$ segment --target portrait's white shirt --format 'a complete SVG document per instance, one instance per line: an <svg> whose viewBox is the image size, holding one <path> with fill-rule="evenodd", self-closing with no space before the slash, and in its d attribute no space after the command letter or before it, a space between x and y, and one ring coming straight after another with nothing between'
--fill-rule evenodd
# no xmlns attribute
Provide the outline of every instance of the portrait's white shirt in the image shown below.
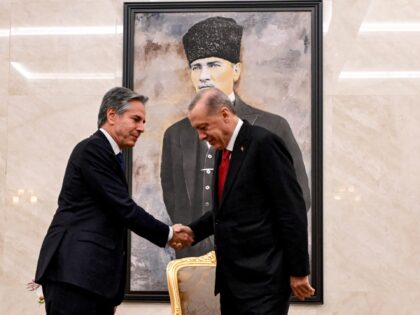
<svg viewBox="0 0 420 315"><path fill-rule="evenodd" d="M235 101L235 95L233 91L232 93L228 95L228 97L232 103L233 105Z"/></svg>

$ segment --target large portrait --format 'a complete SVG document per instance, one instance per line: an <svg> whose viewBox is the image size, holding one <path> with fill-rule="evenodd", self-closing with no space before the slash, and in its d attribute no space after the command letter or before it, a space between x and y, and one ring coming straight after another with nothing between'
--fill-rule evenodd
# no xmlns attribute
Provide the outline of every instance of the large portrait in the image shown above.
<svg viewBox="0 0 420 315"><path fill-rule="evenodd" d="M126 3L124 14L124 85L150 98L146 106L146 131L133 149L127 152L127 176L133 199L157 218L169 224L176 223L188 224L212 208L212 181L215 150L205 142L201 141L187 119L187 107L199 89L215 86L229 96L239 116L252 124L262 126L281 137L292 155L295 171L304 196L308 217L309 240L311 263L311 281L317 294L304 303L322 303L322 105L321 0L314 1L266 1ZM129 256L126 299L167 300L166 264L175 258L204 255L213 249L213 239L209 238L190 248L175 252L172 248L159 248L130 232L127 243Z"/></svg>

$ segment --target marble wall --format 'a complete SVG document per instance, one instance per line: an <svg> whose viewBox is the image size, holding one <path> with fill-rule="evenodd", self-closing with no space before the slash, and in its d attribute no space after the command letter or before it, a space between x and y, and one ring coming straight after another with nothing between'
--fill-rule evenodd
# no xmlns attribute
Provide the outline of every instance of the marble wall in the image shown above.
<svg viewBox="0 0 420 315"><path fill-rule="evenodd" d="M420 127L420 104L418 99L420 88L420 2L416 0L381 1L377 0L325 0L324 7L324 243L325 304L320 306L292 306L289 314L356 315L418 314L420 307L420 234L417 227L419 221L418 203L420 199ZM42 307L38 306L34 294L25 291L25 284L33 275L40 245L54 211L67 158L75 143L95 130L96 111L103 93L110 87L121 84L123 4L122 0L75 0L70 2L62 0L0 0L0 139L0 314L45 314ZM170 314L169 304L122 303L117 314ZM84 27L85 35L41 35L46 30L78 32L78 27ZM106 34L96 34L99 26Z"/></svg>

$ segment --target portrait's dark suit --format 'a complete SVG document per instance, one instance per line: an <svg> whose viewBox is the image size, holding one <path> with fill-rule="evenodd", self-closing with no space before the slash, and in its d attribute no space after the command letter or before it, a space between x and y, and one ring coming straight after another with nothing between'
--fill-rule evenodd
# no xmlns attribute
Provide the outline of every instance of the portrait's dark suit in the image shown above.
<svg viewBox="0 0 420 315"><path fill-rule="evenodd" d="M43 243L39 257L35 281L41 284L49 281L70 284L111 300L117 305L121 302L123 297L126 268L125 237L127 228L157 245L163 247L168 242L169 227L153 217L140 207L135 204L129 195L127 183L122 169L109 142L100 130L99 130L90 137L79 143L74 149L69 159L58 201L58 207Z"/></svg>
<svg viewBox="0 0 420 315"><path fill-rule="evenodd" d="M184 118L171 126L165 131L162 152L161 175L161 182L166 209L172 221L186 224L197 218L207 211L203 205L203 189L202 178L203 174L200 170L204 168L203 164L205 159L203 152L206 144L198 139L197 132L192 128L188 118ZM234 107L239 117L248 121L253 125L264 127L281 138L284 142L293 159L293 165L297 175L297 179L302 189L307 211L311 203L308 180L301 152L288 123L283 117L257 109L243 102L238 95L235 95ZM205 240L196 246L176 252L177 257L198 256L206 253L213 249L213 243L209 240Z"/></svg>
<svg viewBox="0 0 420 315"><path fill-rule="evenodd" d="M215 207L190 225L195 235L195 241L198 242L213 234L217 259L215 292L230 292L238 307L250 314L271 314L270 304L288 300L290 294L290 276L305 276L309 274L309 262L307 238L307 215L301 190L296 178L292 163L292 158L280 138L263 128L252 126L245 120L234 145L221 201L214 195ZM220 162L220 151L217 152L216 170ZM215 182L218 182L216 171Z"/></svg>

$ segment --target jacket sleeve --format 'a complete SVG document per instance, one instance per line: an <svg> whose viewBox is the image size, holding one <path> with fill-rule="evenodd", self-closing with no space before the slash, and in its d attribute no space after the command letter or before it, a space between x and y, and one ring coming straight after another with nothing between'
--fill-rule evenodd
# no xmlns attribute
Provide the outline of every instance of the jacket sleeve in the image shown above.
<svg viewBox="0 0 420 315"><path fill-rule="evenodd" d="M290 153L293 159L293 166L295 170L298 183L301 187L305 204L307 211L311 206L311 196L309 186L308 178L304 164L302 153L296 140L294 136L291 128L289 124L285 119L281 119L274 133L278 135L284 142L287 149Z"/></svg>
<svg viewBox="0 0 420 315"><path fill-rule="evenodd" d="M260 172L263 178L270 203L273 218L278 228L279 234L285 250L285 260L292 276L304 276L309 274L308 236L307 229L307 215L301 189L297 181L290 154L281 140L273 134L268 134L260 144L260 158L259 162Z"/></svg>
<svg viewBox="0 0 420 315"><path fill-rule="evenodd" d="M121 220L125 226L140 236L159 246L164 247L167 243L169 232L169 226L156 219L133 201L129 195L125 180L118 172L120 172L118 163L112 159L116 158L111 154L104 154L104 150L99 143L95 142L85 146L80 154L80 159L79 164L81 176L83 176L87 186L94 196L96 198L106 205L106 208L111 210L115 216Z"/></svg>
<svg viewBox="0 0 420 315"><path fill-rule="evenodd" d="M214 234L213 215L213 211L211 210L203 214L201 217L189 224L189 227L193 230L194 234L194 243L193 245Z"/></svg>

